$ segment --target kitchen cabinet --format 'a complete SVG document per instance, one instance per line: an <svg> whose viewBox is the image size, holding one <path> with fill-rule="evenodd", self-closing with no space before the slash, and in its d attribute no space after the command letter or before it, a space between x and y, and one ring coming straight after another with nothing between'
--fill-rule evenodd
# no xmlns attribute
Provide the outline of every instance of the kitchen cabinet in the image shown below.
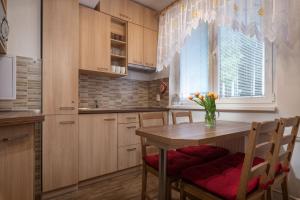
<svg viewBox="0 0 300 200"><path fill-rule="evenodd" d="M43 50L42 48L43 64L43 113L47 115L50 114L77 114L78 98L78 76L79 54L79 4L78 0L43 0L43 26L42 30L43 38Z"/></svg>
<svg viewBox="0 0 300 200"><path fill-rule="evenodd" d="M141 146L142 145L139 144L135 145L131 145L123 147L119 147L118 150L118 170L121 170L137 166L141 164L142 163Z"/></svg>
<svg viewBox="0 0 300 200"><path fill-rule="evenodd" d="M97 71L103 71L107 72L111 71L110 46L111 20L110 16L99 12L89 8L83 7L85 6L80 6L80 64L80 69L86 70Z"/></svg>
<svg viewBox="0 0 300 200"><path fill-rule="evenodd" d="M144 27L157 31L158 31L158 13L156 11L146 7L144 7L144 12L143 10L144 15L143 19L144 21L143 26L144 24Z"/></svg>
<svg viewBox="0 0 300 200"><path fill-rule="evenodd" d="M127 124L118 124L118 146L120 147L127 146L135 144L139 144L140 142L140 137L135 134L136 129L140 128L138 123L129 123Z"/></svg>
<svg viewBox="0 0 300 200"><path fill-rule="evenodd" d="M46 116L45 121L43 127L43 192L46 192L61 188L68 186L74 185L78 183L78 119L78 115L54 115L50 116Z"/></svg>
<svg viewBox="0 0 300 200"><path fill-rule="evenodd" d="M133 1L129 1L128 4L128 14L130 19L129 21L133 23L138 25L143 26L144 20L144 7L141 5Z"/></svg>
<svg viewBox="0 0 300 200"><path fill-rule="evenodd" d="M30 124L28 125L20 125L16 126L0 127L0 195L0 200L30 200L34 199L34 162L34 124Z"/></svg>
<svg viewBox="0 0 300 200"><path fill-rule="evenodd" d="M128 63L140 65L143 65L143 51L144 46L143 41L144 35L143 37L144 32L143 31L143 27L135 24L129 23L128 24Z"/></svg>
<svg viewBox="0 0 300 200"><path fill-rule="evenodd" d="M127 21L131 21L131 19L128 13L129 1L127 0L101 0L100 3L100 11L110 15L121 19Z"/></svg>
<svg viewBox="0 0 300 200"><path fill-rule="evenodd" d="M117 140L117 114L89 114L85 115L80 115L79 118L79 179L80 181L92 178L99 176L117 171L117 161L118 157Z"/></svg>
<svg viewBox="0 0 300 200"><path fill-rule="evenodd" d="M157 57L157 49L158 37L158 33L155 31L145 28L144 27L144 32L143 47L144 45L143 51L144 65L147 66L152 67L156 67Z"/></svg>

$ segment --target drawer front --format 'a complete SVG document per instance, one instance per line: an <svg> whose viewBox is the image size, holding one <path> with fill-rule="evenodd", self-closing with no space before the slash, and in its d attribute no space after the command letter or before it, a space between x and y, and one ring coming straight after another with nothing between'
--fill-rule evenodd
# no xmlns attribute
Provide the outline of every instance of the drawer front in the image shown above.
<svg viewBox="0 0 300 200"><path fill-rule="evenodd" d="M20 140L25 139L34 134L34 125L32 124L29 125L15 126L1 127L0 130L0 143L7 143L16 142Z"/></svg>
<svg viewBox="0 0 300 200"><path fill-rule="evenodd" d="M139 144L137 145L132 145L125 147L120 147L118 150L118 170L121 170L136 166L141 164L142 162L141 148Z"/></svg>
<svg viewBox="0 0 300 200"><path fill-rule="evenodd" d="M137 123L139 122L138 113L122 113L118 114L118 122L119 124L130 123Z"/></svg>
<svg viewBox="0 0 300 200"><path fill-rule="evenodd" d="M138 123L131 123L127 124L119 124L118 127L118 145L119 147L131 145L138 144L140 144L140 137L136 135L136 129L140 128L139 127Z"/></svg>

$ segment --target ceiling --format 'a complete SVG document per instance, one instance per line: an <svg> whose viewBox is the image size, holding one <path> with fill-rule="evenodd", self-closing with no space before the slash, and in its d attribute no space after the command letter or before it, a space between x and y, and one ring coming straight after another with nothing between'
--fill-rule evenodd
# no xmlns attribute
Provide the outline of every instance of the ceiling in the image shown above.
<svg viewBox="0 0 300 200"><path fill-rule="evenodd" d="M134 0L134 1L144 5L148 7L152 8L158 11L162 10L164 8L176 0ZM89 7L94 8L97 4L100 1L98 0L80 0L80 3Z"/></svg>

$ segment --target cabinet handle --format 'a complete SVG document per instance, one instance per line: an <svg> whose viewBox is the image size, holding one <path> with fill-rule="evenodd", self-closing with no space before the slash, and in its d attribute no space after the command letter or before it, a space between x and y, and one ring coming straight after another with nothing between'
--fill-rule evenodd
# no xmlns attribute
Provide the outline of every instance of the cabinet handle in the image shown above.
<svg viewBox="0 0 300 200"><path fill-rule="evenodd" d="M126 117L126 119L130 120L135 119L137 118L135 117Z"/></svg>
<svg viewBox="0 0 300 200"><path fill-rule="evenodd" d="M104 121L115 121L117 119L113 118L108 118L104 119Z"/></svg>
<svg viewBox="0 0 300 200"><path fill-rule="evenodd" d="M134 151L138 148L130 148L132 149L127 149L128 152L133 151Z"/></svg>
<svg viewBox="0 0 300 200"><path fill-rule="evenodd" d="M71 124L75 124L75 121L62 121L58 123L62 125Z"/></svg>
<svg viewBox="0 0 300 200"><path fill-rule="evenodd" d="M98 67L97 66L97 70L103 71L107 71L109 69L102 67L103 68Z"/></svg>
<svg viewBox="0 0 300 200"><path fill-rule="evenodd" d="M127 129L138 128L135 126L130 126L126 128L129 128Z"/></svg>
<svg viewBox="0 0 300 200"><path fill-rule="evenodd" d="M60 107L60 110L75 110L75 107Z"/></svg>
<svg viewBox="0 0 300 200"><path fill-rule="evenodd" d="M5 143L8 142L19 140L25 138L29 136L29 134L25 134L25 135L14 137L9 138L5 138L1 139L1 142Z"/></svg>

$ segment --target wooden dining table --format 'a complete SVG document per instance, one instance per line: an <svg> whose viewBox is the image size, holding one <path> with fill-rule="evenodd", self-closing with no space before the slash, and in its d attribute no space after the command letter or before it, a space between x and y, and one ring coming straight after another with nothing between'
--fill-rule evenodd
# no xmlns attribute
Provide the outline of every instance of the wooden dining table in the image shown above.
<svg viewBox="0 0 300 200"><path fill-rule="evenodd" d="M163 200L167 199L167 150L187 146L191 146L203 144L211 144L220 141L228 140L230 143L230 140L236 138L246 136L249 132L251 125L252 124L244 122L222 121L217 121L216 126L212 128L207 127L204 122L173 125L164 126L160 126L141 128L136 130L136 134L147 139L147 143L151 145L156 146L159 150L159 192L158 199Z"/></svg>

